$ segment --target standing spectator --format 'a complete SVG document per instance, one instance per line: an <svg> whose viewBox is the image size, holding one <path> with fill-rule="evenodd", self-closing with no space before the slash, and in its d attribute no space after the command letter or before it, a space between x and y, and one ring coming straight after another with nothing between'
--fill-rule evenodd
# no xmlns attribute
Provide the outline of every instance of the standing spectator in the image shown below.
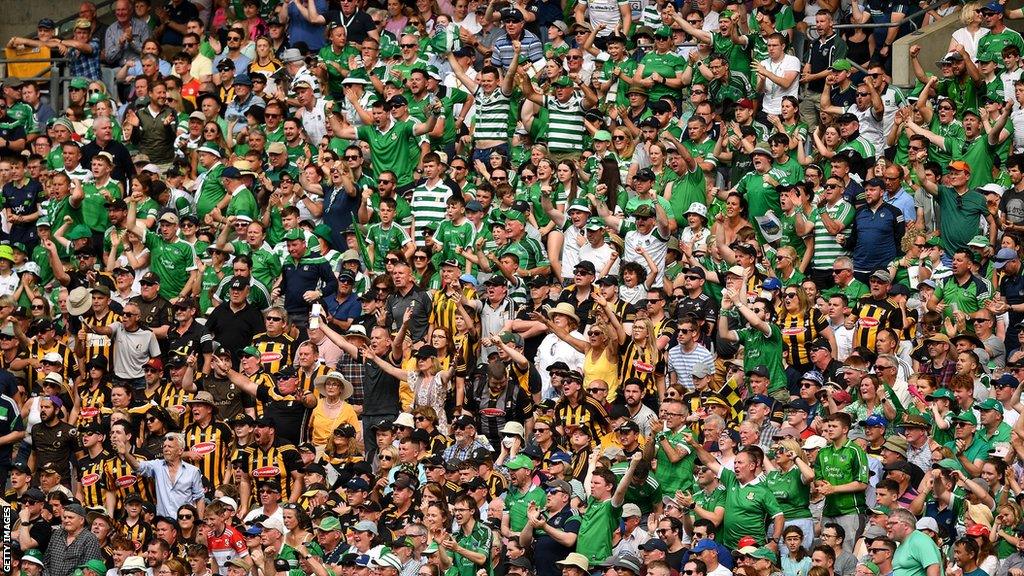
<svg viewBox="0 0 1024 576"><path fill-rule="evenodd" d="M878 178L872 178L864 182L865 205L855 212L849 235L845 235L843 244L853 249L854 276L861 282L866 282L874 271L887 269L889 263L897 258L901 250L901 244L906 228L902 211L883 201L883 181Z"/></svg>
<svg viewBox="0 0 1024 576"><path fill-rule="evenodd" d="M169 433L164 438L162 448L162 460L140 460L131 452L131 448L125 439L113 447L129 466L143 476L153 479L156 498L156 511L159 516L168 517L177 517L178 508L185 505L202 506L204 495L201 472L196 466L182 461L182 455L186 446L184 436L179 433Z"/></svg>
<svg viewBox="0 0 1024 576"><path fill-rule="evenodd" d="M830 443L820 450L814 463L817 492L825 495L825 506L822 513L822 522L833 522L843 527L846 536L842 548L847 552L852 552L861 528L862 517L867 511L865 492L867 488L869 475L867 456L863 448L848 438L851 421L849 414L840 411L826 417L822 435Z"/></svg>
<svg viewBox="0 0 1024 576"><path fill-rule="evenodd" d="M324 31L326 20L325 16L328 12L328 0L298 0L294 2L282 3L277 9L280 21L287 25L287 33L289 41L293 46L300 42L305 43L311 52L318 52L325 43Z"/></svg>
<svg viewBox="0 0 1024 576"><path fill-rule="evenodd" d="M161 353L155 334L150 330L141 327L140 322L141 313L138 304L130 302L124 306L121 321L105 325L82 324L87 332L111 337L114 342L113 363L113 372L115 381L126 383L137 389L145 388L144 367L152 358L158 358Z"/></svg>
<svg viewBox="0 0 1024 576"><path fill-rule="evenodd" d="M103 82L111 92L115 93L114 75L117 69L122 67L128 60L137 60L141 57L143 42L149 37L151 32L146 22L135 17L131 0L119 0L115 3L114 10L115 21L104 32L101 62L102 66Z"/></svg>
<svg viewBox="0 0 1024 576"><path fill-rule="evenodd" d="M57 50L69 60L69 72L71 76L78 76L87 78L91 80L101 80L100 57L100 43L98 39L92 36L92 23L88 20L81 18L75 21L72 39L64 40L57 40Z"/></svg>
<svg viewBox="0 0 1024 576"><path fill-rule="evenodd" d="M906 509L898 508L890 514L887 527L889 537L896 541L898 546L892 560L893 576L938 576L943 573L942 554L932 537L916 528L918 521L914 514Z"/></svg>
<svg viewBox="0 0 1024 576"><path fill-rule="evenodd" d="M284 239L287 243L289 258L284 261L282 268L281 282L275 292L284 296L284 306L288 314L290 323L302 329L308 327L311 305L323 298L333 297L337 289L337 280L328 262L319 253L308 251L304 233L298 229L292 229L285 234Z"/></svg>

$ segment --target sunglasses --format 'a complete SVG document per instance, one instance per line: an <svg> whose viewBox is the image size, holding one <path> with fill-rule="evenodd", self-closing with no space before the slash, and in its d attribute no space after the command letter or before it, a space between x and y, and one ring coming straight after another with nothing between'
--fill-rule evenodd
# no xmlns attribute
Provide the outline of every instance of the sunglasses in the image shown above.
<svg viewBox="0 0 1024 576"><path fill-rule="evenodd" d="M416 48L418 44L412 43L403 43L399 45L402 48Z"/></svg>
<svg viewBox="0 0 1024 576"><path fill-rule="evenodd" d="M191 514L183 514L178 516L178 520L191 520L195 517Z"/></svg>

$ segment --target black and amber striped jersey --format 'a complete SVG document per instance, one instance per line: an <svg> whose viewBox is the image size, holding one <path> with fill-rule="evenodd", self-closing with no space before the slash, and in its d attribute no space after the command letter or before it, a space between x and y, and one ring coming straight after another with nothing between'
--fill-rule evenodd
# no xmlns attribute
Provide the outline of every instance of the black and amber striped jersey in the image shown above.
<svg viewBox="0 0 1024 576"><path fill-rule="evenodd" d="M73 378L78 376L78 368L76 358L72 349L63 343L56 342L54 346L46 348L41 347L38 342L33 342L30 346L28 352L28 358L41 360L47 354L53 352L59 353L62 359L62 365L58 373L67 381L69 377ZM25 369L28 387L32 390L36 390L41 383L45 375L37 369Z"/></svg>
<svg viewBox="0 0 1024 576"><path fill-rule="evenodd" d="M476 360L479 355L479 338L472 332L470 333L461 333L453 335L453 346L454 352L453 356L455 376L464 378L468 378L469 374L476 365Z"/></svg>
<svg viewBox="0 0 1024 576"><path fill-rule="evenodd" d="M117 497L116 509L122 509L125 498L136 493L143 501L154 502L154 493L147 479L137 474L129 464L121 457L115 454L106 460L105 471L106 489L114 492ZM139 459L145 459L138 456Z"/></svg>
<svg viewBox="0 0 1024 576"><path fill-rule="evenodd" d="M265 386L269 387L273 389L275 386L272 376L262 369L251 375L246 375L247 378L255 384L259 388ZM264 415L264 407L262 402L258 402L252 395L246 394L243 399L243 403L246 408L255 408L255 417L258 418Z"/></svg>
<svg viewBox="0 0 1024 576"><path fill-rule="evenodd" d="M84 455L78 459L78 480L79 492L78 496L82 504L87 508L99 506L104 506L104 495L107 490L106 477L105 473L107 462L113 455L109 452L104 450L95 456Z"/></svg>
<svg viewBox="0 0 1024 576"><path fill-rule="evenodd" d="M312 370L308 372L307 371L297 367L298 375L298 390L301 392L311 392L315 394L319 397L319 393L315 389L314 383L316 379L321 376L325 376L332 370L329 366L318 362Z"/></svg>
<svg viewBox="0 0 1024 576"><path fill-rule="evenodd" d="M592 445L596 445L597 440L605 434L608 423L607 413L602 405L596 400L587 394L583 394L581 402L574 406L566 398L562 398L555 406L555 418L563 428L572 427L582 427L589 430Z"/></svg>
<svg viewBox="0 0 1024 576"><path fill-rule="evenodd" d="M187 402L194 397L194 393L184 391L180 386L170 382L165 382L158 389L153 399L158 405L166 409L171 416L178 422L180 429L191 423L192 417L191 412L188 408Z"/></svg>
<svg viewBox="0 0 1024 576"><path fill-rule="evenodd" d="M488 489L488 493L492 499L499 497L507 491L508 485L508 480L505 476L493 470L491 470L488 476L485 480Z"/></svg>
<svg viewBox="0 0 1024 576"><path fill-rule="evenodd" d="M84 389L80 389L80 401L81 405L77 424L79 428L98 421L102 420L105 413L105 408L110 406L110 385L106 382L101 382L94 388Z"/></svg>
<svg viewBox="0 0 1024 576"><path fill-rule="evenodd" d="M430 453L437 454L442 454L449 445L451 440L437 429L435 429L433 434L430 437L430 444L428 450Z"/></svg>
<svg viewBox="0 0 1024 576"><path fill-rule="evenodd" d="M902 334L904 326L904 314L898 305L889 298L877 299L865 296L860 301L855 313L857 317L857 326L854 336L853 347L866 347L871 350L875 350L875 340L880 329L891 328L896 330L898 334Z"/></svg>
<svg viewBox="0 0 1024 576"><path fill-rule="evenodd" d="M791 313L785 312L779 317L778 322L782 336L784 358L787 364L795 367L801 371L809 370L810 362L809 354L805 345L819 336L828 326L828 318L815 307L811 307L808 312L798 313Z"/></svg>
<svg viewBox="0 0 1024 576"><path fill-rule="evenodd" d="M295 341L293 337L285 333L275 336L271 336L265 332L253 336L252 343L260 352L262 368L267 374L275 374L284 366L290 364L295 352Z"/></svg>
<svg viewBox="0 0 1024 576"><path fill-rule="evenodd" d="M620 347L619 382L623 383L632 378L637 378L644 383L644 391L645 397L657 397L658 393L657 380L655 376L655 371L658 364L658 354L655 349L651 355L646 347L637 346L632 338L628 338L625 346Z"/></svg>
<svg viewBox="0 0 1024 576"><path fill-rule="evenodd" d="M107 373L112 370L112 339L108 336L98 334L92 331L88 331L82 352L83 356L82 361L86 363L99 356L103 356L107 362ZM115 322L121 322L121 315L109 309L106 313L98 317L91 311L86 315L80 317L83 323L93 327L102 326L106 327Z"/></svg>
<svg viewBox="0 0 1024 576"><path fill-rule="evenodd" d="M654 322L655 334L655 338L658 339L664 336L669 339L669 346L673 346L675 342L677 328L677 321L673 318L671 318L666 315L661 320Z"/></svg>
<svg viewBox="0 0 1024 576"><path fill-rule="evenodd" d="M447 334L452 335L459 333L454 322L457 314L458 296L453 296L444 291L438 290L434 294L431 304L429 322L432 328L441 328L445 330ZM468 287L463 290L463 296L468 300L475 299L475 292L472 288Z"/></svg>
<svg viewBox="0 0 1024 576"><path fill-rule="evenodd" d="M150 540L153 536L153 531L151 526L139 518L134 523L128 524L126 521L120 524L119 532L134 544L137 550L141 551L144 544Z"/></svg>
<svg viewBox="0 0 1024 576"><path fill-rule="evenodd" d="M224 423L220 421L213 421L205 427L195 423L188 425L184 430L186 450L192 453L193 457L190 461L193 465L197 466L211 486L217 487L225 480L228 469L228 459L230 453L232 434L231 429Z"/></svg>
<svg viewBox="0 0 1024 576"><path fill-rule="evenodd" d="M6 504L9 505L12 511L15 515L19 512L21 503L20 502L20 496L14 488L8 488L4 493L3 499Z"/></svg>
<svg viewBox="0 0 1024 576"><path fill-rule="evenodd" d="M301 457L294 445L277 440L275 444L265 449L257 445L252 446L250 464L250 475L256 482L276 480L280 482L282 499L287 499L290 492L292 481L290 473L303 467Z"/></svg>

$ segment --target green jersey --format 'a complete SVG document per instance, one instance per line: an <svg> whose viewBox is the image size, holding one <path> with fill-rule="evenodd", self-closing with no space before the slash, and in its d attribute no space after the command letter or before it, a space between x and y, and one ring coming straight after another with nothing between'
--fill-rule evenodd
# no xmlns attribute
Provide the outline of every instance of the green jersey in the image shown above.
<svg viewBox="0 0 1024 576"><path fill-rule="evenodd" d="M473 552L483 554L487 559L483 566L490 566L490 560L492 540L491 530L477 521L467 535L459 531L454 534L456 540L460 546ZM478 566L461 554L453 553L451 556L454 572L457 576L475 576Z"/></svg>
<svg viewBox="0 0 1024 576"><path fill-rule="evenodd" d="M694 484L693 470L695 457L684 438L681 431L666 431L656 434L656 455L657 466L653 475L659 484L662 495L673 497L678 490L687 491L691 490ZM686 454L678 462L672 463L662 446L663 437L676 450Z"/></svg>
<svg viewBox="0 0 1024 576"><path fill-rule="evenodd" d="M234 216L245 215L254 220L258 219L259 213L259 209L254 195L248 188L242 186L233 192L226 211L226 216Z"/></svg>
<svg viewBox="0 0 1024 576"><path fill-rule="evenodd" d="M684 72L688 65L686 60L678 55L673 51L663 54L653 51L644 55L640 63L644 70L642 78L648 78L655 73L666 79L671 79ZM649 101L652 102L667 96L677 101L681 96L681 90L671 88L663 82L656 82L649 92Z"/></svg>
<svg viewBox="0 0 1024 576"><path fill-rule="evenodd" d="M782 510L771 489L762 479L756 479L746 484L741 484L732 471L723 467L720 472L720 480L726 492L724 507L728 512L723 519L722 525L719 531L719 541L728 548L736 550L739 539L745 536L753 536L760 545L764 545L769 523L777 516L782 514Z"/></svg>
<svg viewBox="0 0 1024 576"><path fill-rule="evenodd" d="M839 448L829 444L820 450L814 464L816 480L824 481L834 486L855 482L868 483L869 469L866 452L857 444L846 439ZM849 493L834 493L826 496L823 512L824 517L835 517L850 514L864 514L866 510L865 490Z"/></svg>
<svg viewBox="0 0 1024 576"><path fill-rule="evenodd" d="M464 219L461 224L456 224L451 221L446 219L440 223L434 237L442 246L441 256L442 261L452 259L458 261L461 267L465 262L465 258L455 252L455 247L461 247L465 248L470 246L473 238L473 224L468 220Z"/></svg>
<svg viewBox="0 0 1024 576"><path fill-rule="evenodd" d="M810 503L810 488L802 479L798 466L793 466L787 473L777 469L769 472L764 476L764 482L771 490L779 504L787 521L797 519L811 518Z"/></svg>
<svg viewBox="0 0 1024 576"><path fill-rule="evenodd" d="M537 486L535 486L531 483L526 491L522 493L515 485L510 485L505 495L505 507L509 515L510 521L510 531L519 533L527 525L527 512L530 502L535 503L538 509L543 510L546 504L546 494L544 490Z"/></svg>
<svg viewBox="0 0 1024 576"><path fill-rule="evenodd" d="M782 213L778 192L775 186L768 181L769 176L778 182L783 175L773 169L767 173L749 172L740 180L736 187L737 191L747 199L750 222L757 228L754 217L763 216L770 210L777 214Z"/></svg>
<svg viewBox="0 0 1024 576"><path fill-rule="evenodd" d="M177 238L170 242L165 241L162 237L152 232L146 232L145 243L151 254L150 269L160 278L160 296L168 299L177 298L187 283L191 271L195 269L195 255L194 248L187 243Z"/></svg>
<svg viewBox="0 0 1024 576"><path fill-rule="evenodd" d="M81 216L75 220L84 223L94 232L104 232L110 225L106 205L108 201L103 192L107 192L112 199L121 199L121 188L114 180L110 179L100 187L94 182L87 182L82 185L84 196L78 210ZM55 227L60 226L61 222L51 222Z"/></svg>
<svg viewBox="0 0 1024 576"><path fill-rule="evenodd" d="M235 254L247 254L253 261L251 273L252 277L266 286L273 286L282 271L282 258L265 244L259 248L254 250L248 243L238 240L231 242Z"/></svg>
<svg viewBox="0 0 1024 576"><path fill-rule="evenodd" d="M787 387L787 380L785 370L783 366L783 343L781 330L775 323L769 324L771 334L767 336L761 331L752 327L743 328L737 331L740 343L744 346L745 352L743 360L745 374L760 364L766 366L771 376L771 383L769 387L769 395Z"/></svg>
<svg viewBox="0 0 1024 576"><path fill-rule="evenodd" d="M196 212L198 217L201 221L214 209L227 193L221 181L221 174L225 168L222 163L218 162L199 178L202 179L197 196L196 207Z"/></svg>
<svg viewBox="0 0 1024 576"><path fill-rule="evenodd" d="M607 559L612 554L612 535L619 525L622 509L613 505L611 499L598 500L592 496L588 498L586 510L582 519L575 550L587 557L591 564Z"/></svg>
<svg viewBox="0 0 1024 576"><path fill-rule="evenodd" d="M417 137L413 134L413 123L392 121L386 130L382 131L375 126L363 125L357 128L358 139L365 141L370 145L373 168L375 175L390 170L396 173L399 186L405 186L412 182L415 169L420 158L412 156L410 143L415 141Z"/></svg>
<svg viewBox="0 0 1024 576"><path fill-rule="evenodd" d="M374 223L368 227L366 235L366 243L373 256L373 264L372 269L377 272L383 272L385 268L385 257L390 251L402 248L412 240L404 228L392 222L386 229L381 223Z"/></svg>

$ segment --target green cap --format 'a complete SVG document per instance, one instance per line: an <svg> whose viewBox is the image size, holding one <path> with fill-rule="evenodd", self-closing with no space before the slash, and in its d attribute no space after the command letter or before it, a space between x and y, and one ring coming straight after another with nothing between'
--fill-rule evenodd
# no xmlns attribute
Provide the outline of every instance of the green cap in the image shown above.
<svg viewBox="0 0 1024 576"><path fill-rule="evenodd" d="M433 541L424 549L423 554L433 554L439 551L437 540Z"/></svg>
<svg viewBox="0 0 1024 576"><path fill-rule="evenodd" d="M44 217L40 217L36 222L36 227L47 227L47 228L51 227L51 224L49 218Z"/></svg>
<svg viewBox="0 0 1024 576"><path fill-rule="evenodd" d="M33 548L24 552L22 556L22 561L25 562L25 561L34 563L43 566L44 564L43 557L43 553L39 549Z"/></svg>
<svg viewBox="0 0 1024 576"><path fill-rule="evenodd" d="M926 400L940 399L942 398L952 400L954 399L954 396L950 390L946 388L940 388L929 394L926 396Z"/></svg>
<svg viewBox="0 0 1024 576"><path fill-rule="evenodd" d="M990 397L977 404L977 408L980 410L991 410L999 412L1001 414L1005 411L1002 403L992 397Z"/></svg>
<svg viewBox="0 0 1024 576"><path fill-rule="evenodd" d="M986 51L977 55L976 60L978 63L987 62L999 62L999 58L993 53L989 51Z"/></svg>
<svg viewBox="0 0 1024 576"><path fill-rule="evenodd" d="M670 38L672 35L672 31L670 27L663 25L656 29L654 33L654 37L661 37Z"/></svg>
<svg viewBox="0 0 1024 576"><path fill-rule="evenodd" d="M976 426L977 424L977 419L974 414L973 410L968 409L960 412L953 417L953 420L957 421L966 422Z"/></svg>
<svg viewBox="0 0 1024 576"><path fill-rule="evenodd" d="M887 506L883 505L877 505L869 510L874 514L888 515L891 513L891 509Z"/></svg>
<svg viewBox="0 0 1024 576"><path fill-rule="evenodd" d="M960 470L961 468L959 463L956 459L950 458L943 458L932 467L936 467L948 470Z"/></svg>
<svg viewBox="0 0 1024 576"><path fill-rule="evenodd" d="M727 9L720 12L719 16L720 20L722 18L730 18L734 16L735 12L731 10Z"/></svg>
<svg viewBox="0 0 1024 576"><path fill-rule="evenodd" d="M316 527L317 530L326 531L335 531L341 529L341 524L338 518L331 516L329 516L322 519Z"/></svg>
<svg viewBox="0 0 1024 576"><path fill-rule="evenodd" d="M760 547L755 551L750 554L750 557L757 559L763 559L771 561L773 564L777 564L777 557L775 553L770 549L766 547Z"/></svg>
<svg viewBox="0 0 1024 576"><path fill-rule="evenodd" d="M298 228L293 228L285 233L283 239L287 241L296 240L301 240L305 241L306 237L302 230Z"/></svg>
<svg viewBox="0 0 1024 576"><path fill-rule="evenodd" d="M508 462L505 467L509 470L514 470L524 468L532 471L534 469L534 465L532 461L527 455L519 454L514 458Z"/></svg>
<svg viewBox="0 0 1024 576"><path fill-rule="evenodd" d="M564 75L552 82L552 86L561 87L572 87L573 85L572 79Z"/></svg>
<svg viewBox="0 0 1024 576"><path fill-rule="evenodd" d="M870 561L864 561L859 564L865 567L873 574L877 576L880 572L880 568L874 563Z"/></svg>
<svg viewBox="0 0 1024 576"><path fill-rule="evenodd" d="M79 224L72 227L70 231L65 235L66 239L71 241L80 239L91 238L92 235L89 227L83 224Z"/></svg>
<svg viewBox="0 0 1024 576"><path fill-rule="evenodd" d="M612 136L610 132L606 130L598 130L594 135L592 139L595 141L604 141L608 142L612 140Z"/></svg>
<svg viewBox="0 0 1024 576"><path fill-rule="evenodd" d="M926 241L926 245L930 247L941 246L941 241L939 237L937 236L932 236Z"/></svg>
<svg viewBox="0 0 1024 576"><path fill-rule="evenodd" d="M513 209L506 212L506 221L511 221L513 220L521 222L525 225L527 221L526 216L522 212L518 210Z"/></svg>
<svg viewBox="0 0 1024 576"><path fill-rule="evenodd" d="M69 88L76 89L88 89L89 81L83 77L76 77L71 80L69 84Z"/></svg>
<svg viewBox="0 0 1024 576"><path fill-rule="evenodd" d="M248 346L242 349L241 354L245 356L256 357L261 357L261 352L254 346Z"/></svg>
<svg viewBox="0 0 1024 576"><path fill-rule="evenodd" d="M601 230L606 227L606 223L602 218L598 217L592 217L587 220L585 227L588 230Z"/></svg>
<svg viewBox="0 0 1024 576"><path fill-rule="evenodd" d="M92 105L109 100L109 98L107 95L99 92L89 95L87 102L90 105Z"/></svg>
<svg viewBox="0 0 1024 576"><path fill-rule="evenodd" d="M106 565L102 560L96 559L92 559L85 563L78 566L79 569L90 570L100 576L104 576L108 569Z"/></svg>
<svg viewBox="0 0 1024 576"><path fill-rule="evenodd" d="M852 69L852 64L849 59L841 58L843 59L838 59L831 64L831 69L837 71L848 71Z"/></svg>
<svg viewBox="0 0 1024 576"><path fill-rule="evenodd" d="M329 246L332 244L331 233L332 232L330 226L326 224L320 224L313 229L313 234L327 242Z"/></svg>
<svg viewBox="0 0 1024 576"><path fill-rule="evenodd" d="M968 245L970 247L986 248L989 246L989 242L986 236L982 235L976 235L969 240Z"/></svg>

